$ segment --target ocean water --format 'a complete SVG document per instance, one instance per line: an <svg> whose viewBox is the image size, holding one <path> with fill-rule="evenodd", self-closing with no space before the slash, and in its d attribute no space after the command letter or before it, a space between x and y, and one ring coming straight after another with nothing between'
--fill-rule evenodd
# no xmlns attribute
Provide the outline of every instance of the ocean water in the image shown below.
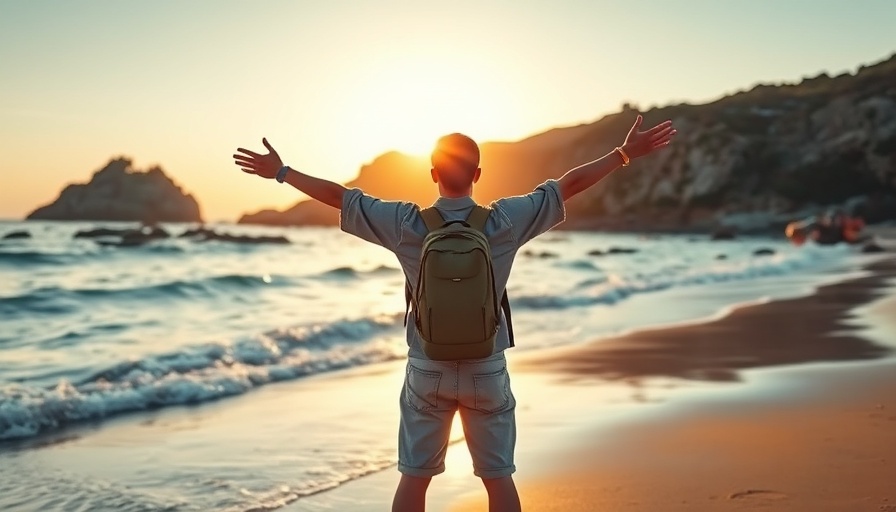
<svg viewBox="0 0 896 512"><path fill-rule="evenodd" d="M268 510L394 465L394 435L376 431L335 443L326 436L347 421L341 413L316 412L314 424L296 435L316 442L315 455L290 458L290 472L271 474L249 462L231 467L225 480L208 480L200 466L163 478L144 479L125 490L85 477L86 483L27 474L28 451L22 444L123 417L155 414L159 410L214 402L220 415L233 414L249 400L273 399L262 390L278 382L316 382L315 377L402 359L406 351L402 326L404 277L391 253L331 228L269 228L228 225L209 226L228 234L286 236L290 244L252 244L179 238L191 225L162 225L173 236L136 247L105 246L92 239L73 238L77 230L134 225L108 223L0 222L0 236L16 230L29 230L32 238L0 241L0 459L6 450L19 461L16 478L0 469L0 505L28 511L27 503L41 503L35 510L73 510L71 501L48 499L85 486L94 490L78 499L78 510ZM650 236L554 231L530 243L519 253L509 285L518 352L574 344L647 326L680 322L715 315L736 304L807 293L810 287L848 268L855 251L848 247L792 246L782 239L754 238L714 242L703 236L673 235ZM770 249L773 254L756 255L757 249ZM668 300L679 292L688 300Z"/></svg>

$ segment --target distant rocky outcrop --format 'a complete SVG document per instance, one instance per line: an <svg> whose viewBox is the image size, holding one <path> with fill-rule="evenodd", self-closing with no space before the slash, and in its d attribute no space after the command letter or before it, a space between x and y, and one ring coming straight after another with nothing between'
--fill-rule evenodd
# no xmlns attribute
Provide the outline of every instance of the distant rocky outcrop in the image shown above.
<svg viewBox="0 0 896 512"><path fill-rule="evenodd" d="M30 220L81 220L104 221L138 221L151 224L158 222L202 222L199 205L192 195L184 193L157 165L144 172L133 169L131 160L126 158L115 158L94 174L87 184L70 184L64 188L57 199L50 204L37 209L26 217Z"/></svg>
<svg viewBox="0 0 896 512"><path fill-rule="evenodd" d="M30 232L22 230L13 231L5 234L0 239L4 240L27 239L31 238L32 236Z"/></svg>
<svg viewBox="0 0 896 512"><path fill-rule="evenodd" d="M73 237L77 239L94 239L99 245L114 247L140 247L153 241L171 238L171 234L162 227L145 225L138 228L111 228L103 227L76 231ZM213 229L202 227L198 227L185 230L177 236L197 242L217 241L244 244L287 244L291 243L289 239L281 235L236 235L228 233L221 233Z"/></svg>
<svg viewBox="0 0 896 512"><path fill-rule="evenodd" d="M198 242L217 241L247 244L291 244L290 240L282 235L260 235L256 236L248 235L237 235L226 233L220 233L212 229L200 227L195 229L190 229L179 235L179 238L189 238Z"/></svg>
<svg viewBox="0 0 896 512"><path fill-rule="evenodd" d="M791 220L813 214L834 205L862 214L870 223L896 217L896 57L834 77L824 74L792 84L763 84L703 105L682 104L643 110L646 127L671 118L680 132L671 148L633 163L568 202L566 227L623 230L699 230L707 232L736 232L781 229ZM621 111L586 125L554 129L517 142L481 144L483 176L474 188L474 198L481 204L502 196L525 193L546 179L558 177L571 168L604 155L622 141L638 109L626 104ZM437 192L429 177L428 162L396 153L387 153L362 168L357 179L349 183L381 198L409 200L424 205L432 204ZM283 212L269 210L245 216L239 222L283 225L336 224L339 211L313 201L304 201Z"/></svg>

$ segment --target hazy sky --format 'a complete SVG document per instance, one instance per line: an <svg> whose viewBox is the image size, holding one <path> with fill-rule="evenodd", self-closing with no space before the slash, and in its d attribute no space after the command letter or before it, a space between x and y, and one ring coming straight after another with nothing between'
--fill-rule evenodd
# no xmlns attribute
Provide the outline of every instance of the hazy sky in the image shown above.
<svg viewBox="0 0 896 512"><path fill-rule="evenodd" d="M794 81L826 71L834 75L888 57L896 51L896 1L892 0L629 0L623 1L445 0L270 0L253 2L226 0L80 1L0 0L0 218L20 218L37 206L52 201L67 182L85 182L113 156L127 155L142 169L156 163L200 201L207 220L234 219L241 213L267 206L285 207L300 198L290 187L243 174L230 162L237 145L261 149L260 138L266 135L290 166L340 182L353 178L363 164L389 148L425 154L438 135L459 130L481 141L519 139L555 126L593 121L629 100L645 107L681 101L702 102L762 82Z"/></svg>

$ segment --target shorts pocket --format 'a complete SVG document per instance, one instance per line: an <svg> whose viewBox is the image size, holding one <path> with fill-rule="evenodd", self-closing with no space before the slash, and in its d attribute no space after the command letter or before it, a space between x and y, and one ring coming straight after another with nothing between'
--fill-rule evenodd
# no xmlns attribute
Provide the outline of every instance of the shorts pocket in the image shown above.
<svg viewBox="0 0 896 512"><path fill-rule="evenodd" d="M475 393L475 409L487 413L497 412L508 407L510 399L509 376L505 365L498 371L486 374L473 374Z"/></svg>
<svg viewBox="0 0 896 512"><path fill-rule="evenodd" d="M405 388L405 400L408 405L417 410L422 411L436 409L438 405L438 391L441 378L441 372L423 370L408 364Z"/></svg>

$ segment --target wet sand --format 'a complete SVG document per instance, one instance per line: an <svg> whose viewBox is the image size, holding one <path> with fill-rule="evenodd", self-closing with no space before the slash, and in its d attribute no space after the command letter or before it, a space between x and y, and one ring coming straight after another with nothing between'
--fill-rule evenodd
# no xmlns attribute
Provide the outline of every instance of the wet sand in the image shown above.
<svg viewBox="0 0 896 512"><path fill-rule="evenodd" d="M746 399L693 401L676 412L594 432L597 443L586 434L571 448L559 448L541 461L554 470L528 473L523 466L517 477L525 511L702 511L730 510L831 511L896 511L896 358L891 357L896 346L896 262L890 258L871 265L868 276L825 287L812 296L741 308L715 322L644 331L518 362L515 372L553 373L567 382L617 381L648 388L655 381L740 382L766 371L789 383L776 394L774 384ZM449 509L456 512L487 509L484 497L458 499ZM870 310L857 315L856 307L871 303Z"/></svg>

